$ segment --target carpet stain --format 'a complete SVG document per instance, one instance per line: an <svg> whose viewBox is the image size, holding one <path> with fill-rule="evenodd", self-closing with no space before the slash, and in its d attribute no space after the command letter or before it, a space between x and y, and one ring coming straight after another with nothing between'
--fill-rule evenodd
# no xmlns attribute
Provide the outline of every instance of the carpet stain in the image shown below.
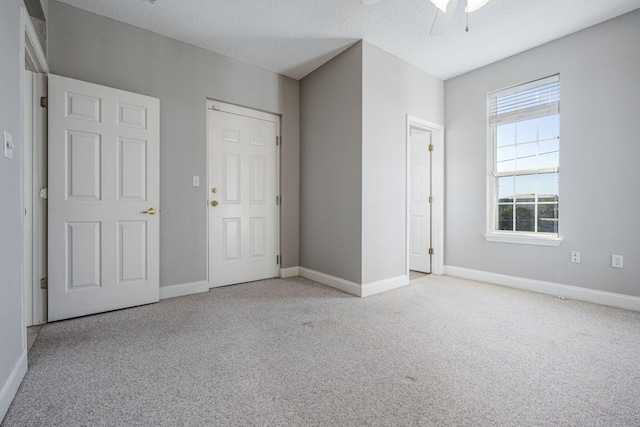
<svg viewBox="0 0 640 427"><path fill-rule="evenodd" d="M409 380L409 381L414 383L417 382L417 379L411 376L405 376L405 379Z"/></svg>
<svg viewBox="0 0 640 427"><path fill-rule="evenodd" d="M313 322L308 321L310 322L303 322L302 324L303 326L314 327Z"/></svg>

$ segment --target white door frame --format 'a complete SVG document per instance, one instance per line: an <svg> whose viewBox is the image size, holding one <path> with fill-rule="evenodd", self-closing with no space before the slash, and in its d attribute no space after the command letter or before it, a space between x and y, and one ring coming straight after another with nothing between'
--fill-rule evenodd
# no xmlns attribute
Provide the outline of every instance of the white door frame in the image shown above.
<svg viewBox="0 0 640 427"><path fill-rule="evenodd" d="M410 187L410 139L412 127L432 132L432 143L434 147L432 154L432 167L431 172L433 196L431 224L431 236L434 253L432 257L431 268L432 274L439 275L444 274L444 126L410 115L407 115L406 124L406 235L406 274L409 275L410 244L410 214L409 209L410 199L409 195Z"/></svg>
<svg viewBox="0 0 640 427"><path fill-rule="evenodd" d="M225 112L232 113L264 120L273 121L275 117L276 133L278 139L276 146L275 192L279 202L276 206L275 219L276 217L275 232L275 247L280 261L277 266L278 273L282 262L280 246L281 206L280 175L281 171L280 162L280 137L281 115L236 105L213 99L206 99L206 110L219 110ZM209 256L211 249L209 245L210 240L209 217L212 213L209 204L212 199L209 187L210 178L209 174L210 166L210 146L209 142L210 130L210 125L207 112L206 135L206 169L205 182L207 187L205 204L206 214L206 229L207 243L206 247L207 271L206 279L210 288L217 287L212 285L211 269L210 267Z"/></svg>
<svg viewBox="0 0 640 427"><path fill-rule="evenodd" d="M20 40L21 44L20 57L20 104L21 126L22 131L33 124L26 121L32 118L26 117L25 110L27 103L31 104L33 100L30 96L28 99L24 84L30 78L24 65L28 62L36 74L48 74L48 65L36 31L25 7L21 7L20 15L21 25L21 31ZM46 313L43 304L35 304L33 298L26 299L40 289L34 289L36 280L26 282L29 276L25 270L27 262L24 258L27 253L35 259L36 255L31 251L27 252L23 247L23 258L21 263L22 275L22 315L24 328L23 335L24 346L26 347L26 325L33 323L46 323ZM21 143L20 175L21 185L21 209L23 244L25 243L25 237L32 223L28 218L33 218L33 209L28 217L24 216L26 202L24 198L25 177L24 156L26 140L23 135ZM46 139L42 145L36 144L32 148L32 154L44 154L34 150L44 150L46 143ZM26 309L26 304L30 304L31 310ZM26 318L31 313L31 319Z"/></svg>

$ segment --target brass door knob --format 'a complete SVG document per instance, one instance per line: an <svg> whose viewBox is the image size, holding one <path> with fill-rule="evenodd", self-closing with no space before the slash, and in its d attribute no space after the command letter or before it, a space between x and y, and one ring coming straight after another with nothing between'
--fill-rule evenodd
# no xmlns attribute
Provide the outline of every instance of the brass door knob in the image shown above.
<svg viewBox="0 0 640 427"><path fill-rule="evenodd" d="M211 206L216 207L218 205L218 201L214 200L212 201L211 202Z"/></svg>
<svg viewBox="0 0 640 427"><path fill-rule="evenodd" d="M145 211L144 211L140 213L152 215L156 214L156 209L152 207Z"/></svg>

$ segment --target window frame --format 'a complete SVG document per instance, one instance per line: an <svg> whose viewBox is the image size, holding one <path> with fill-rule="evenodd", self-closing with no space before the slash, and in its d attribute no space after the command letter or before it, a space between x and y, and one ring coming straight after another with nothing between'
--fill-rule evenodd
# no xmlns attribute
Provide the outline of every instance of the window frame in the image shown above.
<svg viewBox="0 0 640 427"><path fill-rule="evenodd" d="M558 74L498 90L487 93L487 112L486 117L487 129L486 142L487 140L486 163L486 228L485 239L490 242L547 246L559 246L562 240L559 228L557 233L550 233L498 230L496 226L497 222L498 206L497 195L498 177L504 173L497 172L496 154L497 148L496 135L498 124L492 124L490 120L491 114L492 98L496 98L505 93L520 91L543 85L553 81L560 81ZM559 162L557 167L547 171L559 173ZM527 120L533 117L523 117L513 123ZM550 116L555 114L537 115L536 118ZM534 169L529 172L535 173L545 169ZM556 114L560 115L559 102L558 100L558 110ZM515 176L520 175L515 172Z"/></svg>

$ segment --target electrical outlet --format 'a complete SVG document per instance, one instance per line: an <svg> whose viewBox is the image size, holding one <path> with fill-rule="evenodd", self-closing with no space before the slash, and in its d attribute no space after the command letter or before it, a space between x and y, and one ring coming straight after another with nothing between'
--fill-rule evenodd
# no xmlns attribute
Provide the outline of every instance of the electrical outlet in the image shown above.
<svg viewBox="0 0 640 427"><path fill-rule="evenodd" d="M572 251L570 261L571 259L571 263L575 263L580 264L581 262L581 253L577 251Z"/></svg>
<svg viewBox="0 0 640 427"><path fill-rule="evenodd" d="M612 257L611 266L615 268L623 268L623 256L621 255L612 255Z"/></svg>

